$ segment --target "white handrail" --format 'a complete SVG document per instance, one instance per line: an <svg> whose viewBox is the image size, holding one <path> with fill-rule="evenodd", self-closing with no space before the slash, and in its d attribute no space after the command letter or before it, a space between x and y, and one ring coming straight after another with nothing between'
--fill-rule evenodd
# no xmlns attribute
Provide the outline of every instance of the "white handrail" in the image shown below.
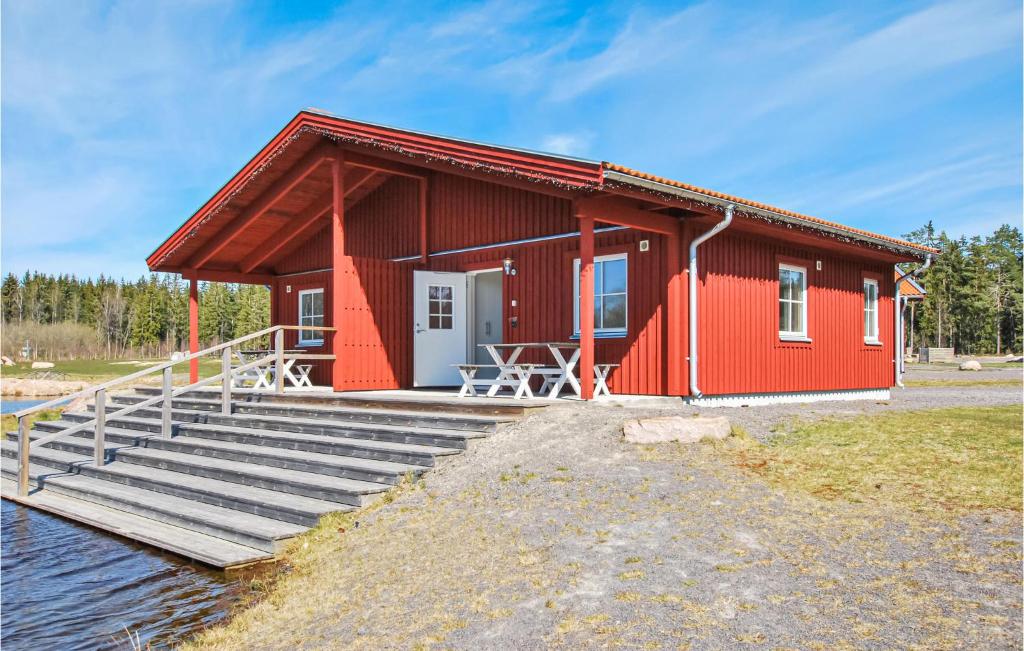
<svg viewBox="0 0 1024 651"><path fill-rule="evenodd" d="M224 384L222 412L230 415L230 391L231 379L235 374L273 361L276 369L275 391L281 393L284 389L283 363L285 359L315 358L320 359L334 359L333 355L316 355L286 354L284 350L284 331L289 330L315 330L331 332L336 330L331 327L312 328L297 326L276 325L184 356L180 359L158 364L122 377L113 379L14 413L18 421L19 440L18 457L18 494L24 496L28 495L30 455L31 449L95 426L94 447L94 461L98 465L105 463L104 439L107 421L159 403L163 406L161 433L164 437L171 437L173 398L199 387L220 381ZM96 417L71 427L30 441L28 415L62 404L68 400L92 394L96 401ZM106 397L108 389L159 372L163 373L162 389L159 395L122 408L110 414L106 414ZM218 352L222 352L222 372L174 390L172 384L172 367ZM230 349L244 342L275 333L273 353L230 369Z"/></svg>

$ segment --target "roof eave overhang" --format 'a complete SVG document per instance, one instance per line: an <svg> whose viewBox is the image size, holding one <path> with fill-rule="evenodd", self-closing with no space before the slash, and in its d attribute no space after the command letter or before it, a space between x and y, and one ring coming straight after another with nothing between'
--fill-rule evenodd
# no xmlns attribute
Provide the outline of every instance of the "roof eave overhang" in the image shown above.
<svg viewBox="0 0 1024 651"><path fill-rule="evenodd" d="M824 233L847 240L852 240L903 255L922 260L929 255L938 255L938 251L924 247L918 248L865 233L844 229L751 205L739 199L717 197L697 191L678 187L657 181L636 176L615 170L605 169L604 176L606 182L618 183L673 197L677 197L705 205L724 209L725 206L732 204L739 212L776 222L795 225Z"/></svg>

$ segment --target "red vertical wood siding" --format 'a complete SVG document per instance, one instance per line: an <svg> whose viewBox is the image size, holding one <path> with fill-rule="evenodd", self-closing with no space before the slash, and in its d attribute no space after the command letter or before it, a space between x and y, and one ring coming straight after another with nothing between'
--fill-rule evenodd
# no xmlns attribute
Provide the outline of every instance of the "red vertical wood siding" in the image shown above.
<svg viewBox="0 0 1024 651"><path fill-rule="evenodd" d="M298 297L300 291L320 288L324 289L325 322L329 317L333 299L330 272L318 272L276 278L272 291L272 325L298 325ZM314 384L329 386L331 382L331 369L329 361L296 362L315 366L310 376ZM306 346L301 348L305 353L328 354L332 352L331 340L329 336L325 336L322 346ZM298 331L285 331L285 348L290 349L297 349Z"/></svg>
<svg viewBox="0 0 1024 651"><path fill-rule="evenodd" d="M892 265L853 261L828 252L725 231L700 247L699 269L700 385L706 395L877 388L893 384ZM572 258L578 254L578 237L429 258L427 266L417 261L397 264L382 259L419 255L418 187L414 179L392 178L346 212L347 252L353 255L349 290L357 300L345 324L352 332L339 359L349 367L348 388L410 387L412 375L412 268L455 271L501 265L503 258L512 258L518 275L504 277L505 342L565 340L572 336ZM665 394L667 390L667 277L666 237L632 230L597 234L597 254L628 252L629 304L627 337L597 340L595 361L622 365L609 377L612 392L624 394ZM578 231L570 201L445 174L431 174L428 218L430 251L440 251ZM783 343L778 340L778 256L808 260L808 344ZM318 283L330 292L325 273L280 277L275 288L274 323L296 323L298 290ZM330 268L330 235L326 228L277 265L278 273ZM880 274L879 329L882 347L863 343L862 279L865 272ZM313 377L318 384L329 383L330 376L319 367ZM640 252L638 242L648 239L651 250ZM683 251L693 235L688 227L683 238ZM682 340L689 335L683 313ZM283 293L286 284L294 286L291 294ZM537 353L536 361L550 362ZM688 373L683 358L681 374ZM684 286L682 309L687 305ZM822 271L813 267L821 259Z"/></svg>
<svg viewBox="0 0 1024 651"><path fill-rule="evenodd" d="M795 392L890 387L893 381L893 280L890 266L837 258L823 251L792 247L780 242L743 237L724 233L704 243L699 250L699 379L701 391L709 395L778 392ZM780 260L807 263L807 331L810 343L781 342L778 333L778 265ZM864 344L863 311L863 279L866 273L879 275L879 346ZM823 264L820 272L815 268L818 260Z"/></svg>

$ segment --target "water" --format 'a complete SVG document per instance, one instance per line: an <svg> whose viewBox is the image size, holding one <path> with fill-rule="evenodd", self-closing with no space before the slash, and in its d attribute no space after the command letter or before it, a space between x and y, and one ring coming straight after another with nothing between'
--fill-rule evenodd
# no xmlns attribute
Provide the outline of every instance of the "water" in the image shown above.
<svg viewBox="0 0 1024 651"><path fill-rule="evenodd" d="M3 398L0 402L0 413L4 414L11 413L46 402L49 398L45 399L25 400L10 400Z"/></svg>
<svg viewBox="0 0 1024 651"><path fill-rule="evenodd" d="M113 649L130 648L124 628L139 635L143 647L167 648L223 618L244 592L245 577L227 575L54 516L4 500L0 514L0 645L6 651L26 649ZM2 401L4 414L44 401Z"/></svg>

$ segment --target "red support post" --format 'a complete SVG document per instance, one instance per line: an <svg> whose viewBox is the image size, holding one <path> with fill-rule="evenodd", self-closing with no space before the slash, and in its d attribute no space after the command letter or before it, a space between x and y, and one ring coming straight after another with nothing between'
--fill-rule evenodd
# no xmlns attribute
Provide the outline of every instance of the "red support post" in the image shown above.
<svg viewBox="0 0 1024 651"><path fill-rule="evenodd" d="M188 304L189 328L189 351L194 354L199 351L198 297L198 280L195 276L189 277L189 300ZM190 383L195 383L199 380L198 358L192 358L189 365L190 373Z"/></svg>
<svg viewBox="0 0 1024 651"><path fill-rule="evenodd" d="M332 363L332 387L336 392L344 389L344 380L343 365L348 361L343 358L342 340L344 324L342 323L344 310L345 280L344 274L345 264L344 202L345 198L344 175L345 163L342 151L338 150L331 161L333 200L331 219L332 247L332 269L331 326L336 329L331 333L332 351L335 357Z"/></svg>
<svg viewBox="0 0 1024 651"><path fill-rule="evenodd" d="M580 292L579 320L580 324L580 346L581 350L579 368L579 374L582 398L588 400L593 399L595 351L594 326L594 220L593 216L578 215L580 226L580 278L579 282Z"/></svg>
<svg viewBox="0 0 1024 651"><path fill-rule="evenodd" d="M425 265L428 261L429 254L428 245L428 189L426 176L419 181L419 210L420 242L421 260Z"/></svg>
<svg viewBox="0 0 1024 651"><path fill-rule="evenodd" d="M685 394L684 320L686 315L683 293L684 284L681 249L682 243L681 224L677 223L674 232L666 236L668 277L667 306L667 365L668 395L680 396Z"/></svg>

